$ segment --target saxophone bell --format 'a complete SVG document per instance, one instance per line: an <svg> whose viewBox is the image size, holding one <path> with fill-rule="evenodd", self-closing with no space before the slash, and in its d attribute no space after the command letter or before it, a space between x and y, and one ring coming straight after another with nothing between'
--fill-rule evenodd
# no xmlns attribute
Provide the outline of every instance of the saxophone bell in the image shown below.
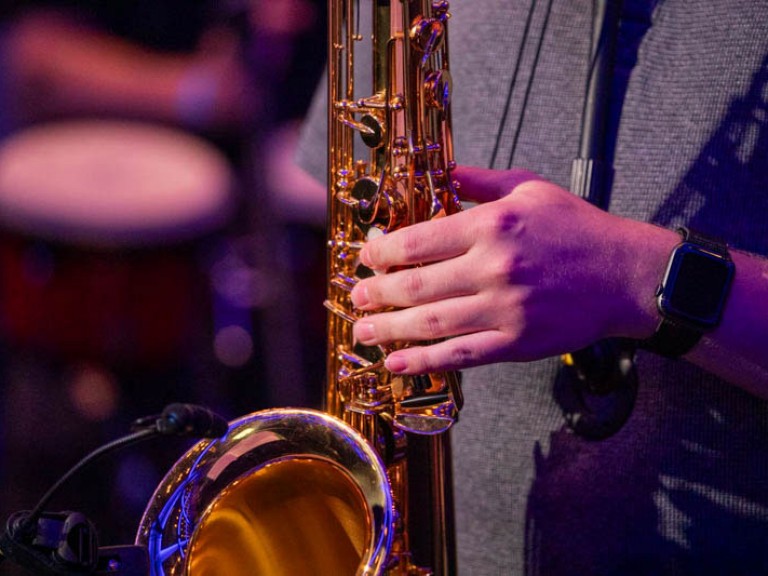
<svg viewBox="0 0 768 576"><path fill-rule="evenodd" d="M381 574L391 546L394 511L385 468L377 452L356 430L325 413L308 410L277 409L258 412L233 421L225 438L200 442L178 461L156 490L139 527L136 543L149 549L152 576L225 574L229 576L318 574L331 576Z"/></svg>

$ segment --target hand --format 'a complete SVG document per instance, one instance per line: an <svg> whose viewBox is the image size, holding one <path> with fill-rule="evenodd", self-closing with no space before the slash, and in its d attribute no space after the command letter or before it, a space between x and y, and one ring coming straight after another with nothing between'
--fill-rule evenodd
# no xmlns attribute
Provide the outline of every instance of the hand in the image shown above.
<svg viewBox="0 0 768 576"><path fill-rule="evenodd" d="M407 227L366 243L360 255L363 264L380 271L409 264L418 266L361 280L351 293L356 308L366 311L395 306L398 310L365 316L353 327L356 339L366 345L448 339L423 346L412 346L389 354L386 365L393 372L413 374L504 361L528 361L579 349L601 338L611 336L644 337L653 332L655 320L653 294L671 246L678 240L675 233L605 213L537 175L519 170L495 171L464 167L455 171L463 197L480 202L479 206L455 215Z"/></svg>

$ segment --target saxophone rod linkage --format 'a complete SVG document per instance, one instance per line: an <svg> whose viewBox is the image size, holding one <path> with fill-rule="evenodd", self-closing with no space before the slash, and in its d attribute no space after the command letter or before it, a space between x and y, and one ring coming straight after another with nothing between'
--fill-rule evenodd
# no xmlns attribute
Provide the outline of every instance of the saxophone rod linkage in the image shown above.
<svg viewBox="0 0 768 576"><path fill-rule="evenodd" d="M347 312L328 300L324 301L324 307L338 317L348 322L353 323L357 322L360 319L356 316Z"/></svg>
<svg viewBox="0 0 768 576"><path fill-rule="evenodd" d="M377 96L372 97L362 98L353 101L349 100L341 100L334 103L334 108L337 110L347 111L353 113L361 113L368 112L372 110L381 110L389 108L399 109L402 105L402 98L396 98L388 107L387 100Z"/></svg>
<svg viewBox="0 0 768 576"><path fill-rule="evenodd" d="M346 117L344 113L340 113L337 118L339 122L348 127L358 131L363 134L370 135L374 135L375 131L374 129L361 122Z"/></svg>
<svg viewBox="0 0 768 576"><path fill-rule="evenodd" d="M361 250L364 244L363 242L340 240L329 240L327 243L328 248L350 249L355 250ZM357 201L354 202L357 203Z"/></svg>

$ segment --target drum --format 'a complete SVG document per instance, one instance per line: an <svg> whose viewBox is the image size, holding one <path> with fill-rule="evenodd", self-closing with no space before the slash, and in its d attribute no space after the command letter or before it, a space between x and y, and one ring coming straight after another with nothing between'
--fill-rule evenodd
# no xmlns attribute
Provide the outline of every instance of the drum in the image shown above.
<svg viewBox="0 0 768 576"><path fill-rule="evenodd" d="M202 276L197 256L201 241L220 230L229 219L233 203L233 175L229 162L215 147L188 133L148 124L98 120L39 125L9 137L0 147L0 333L10 346L29 346L69 358L106 360L110 362L157 363L172 361L185 346L184 339L199 312Z"/></svg>

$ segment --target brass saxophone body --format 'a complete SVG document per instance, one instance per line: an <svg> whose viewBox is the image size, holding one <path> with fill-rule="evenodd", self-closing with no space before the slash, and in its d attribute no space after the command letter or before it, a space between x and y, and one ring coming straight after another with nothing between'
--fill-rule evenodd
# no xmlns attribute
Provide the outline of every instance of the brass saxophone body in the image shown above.
<svg viewBox="0 0 768 576"><path fill-rule="evenodd" d="M156 490L141 520L136 542L149 550L152 575L238 575L418 576L455 574L452 528L450 461L447 431L455 421L462 402L458 377L453 371L408 378L390 374L383 366L385 355L406 342L385 348L360 346L352 340L352 326L359 315L350 302L350 290L361 277L373 273L358 262L360 246L373 236L460 210L450 172L453 167L449 112L450 84L447 51L448 3L440 0L373 0L364 3L362 13L360 0L329 0L328 159L328 283L327 384L323 411L281 408L257 412L232 421L224 438L198 443L177 462ZM372 55L372 90L362 95L355 93L355 53ZM364 35L359 26L371 16L372 32Z"/></svg>
<svg viewBox="0 0 768 576"><path fill-rule="evenodd" d="M353 0L330 0L329 7L328 148L329 152L328 293L328 369L327 410L362 432L384 457L401 528L395 537L395 551L401 551L402 567L396 574L407 574L410 555L417 556L438 574L450 574L453 566L450 519L447 432L462 405L457 373L448 372L412 377L394 376L383 367L385 355L406 342L386 348L354 345L351 330L357 314L350 302L350 290L360 278L373 273L358 261L359 248L372 236L461 210L450 173L454 165L450 125L450 80L447 45L448 2L424 0L375 0L365 3L372 13L360 15L361 2ZM356 83L356 64L360 54L372 55L370 92L356 93L363 81ZM420 521L413 518L421 507L430 509L429 528L409 529ZM371 21L372 33L368 36L358 28L363 21ZM414 491L427 495L425 500L412 496Z"/></svg>

